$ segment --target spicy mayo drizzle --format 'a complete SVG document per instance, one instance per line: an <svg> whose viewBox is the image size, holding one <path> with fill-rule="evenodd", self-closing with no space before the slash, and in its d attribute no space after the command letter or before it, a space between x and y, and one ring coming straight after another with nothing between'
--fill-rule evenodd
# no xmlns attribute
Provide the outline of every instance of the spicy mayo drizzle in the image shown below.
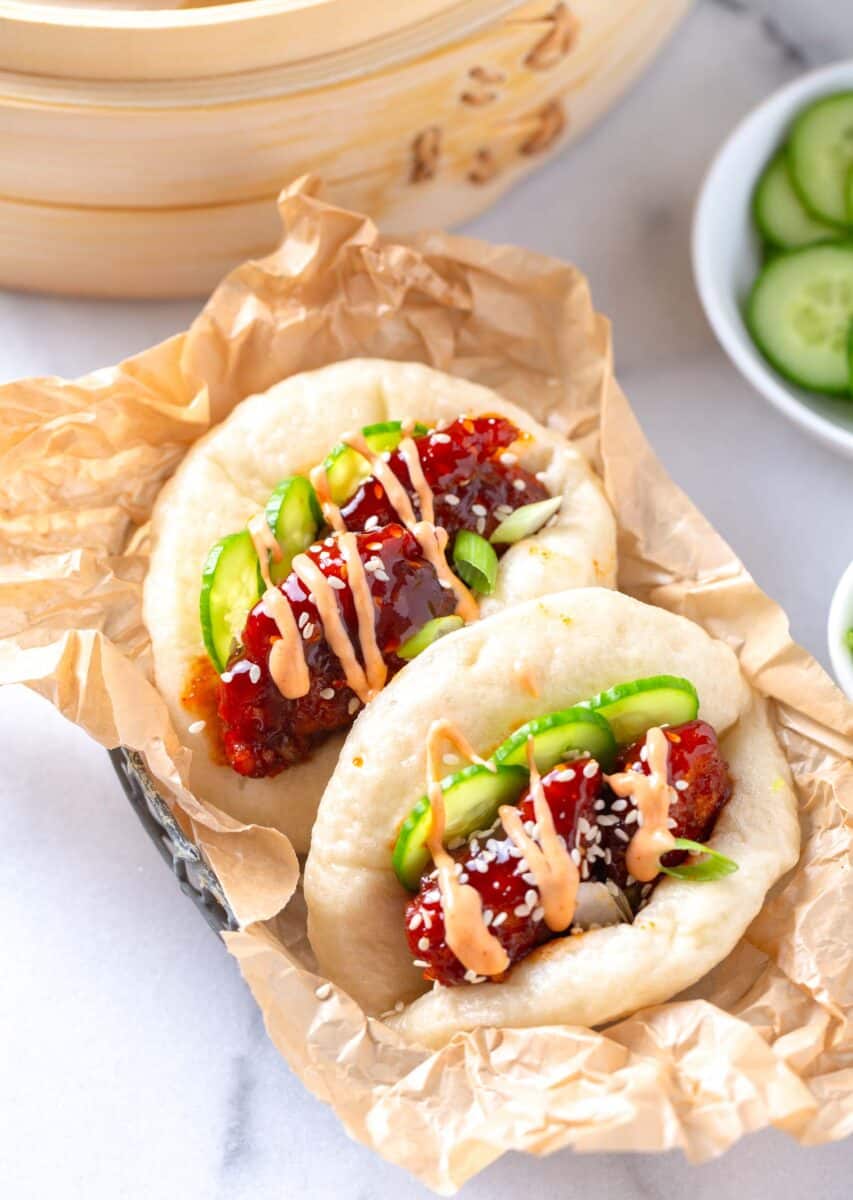
<svg viewBox="0 0 853 1200"><path fill-rule="evenodd" d="M349 433L342 436L342 442L368 460L373 474L382 486L389 501L406 527L417 540L425 557L433 567L442 585L453 590L457 601L456 612L467 622L475 620L479 614L479 608L472 594L450 569L446 560L447 532L434 524L433 493L424 475L415 442L408 435L402 439L399 448L408 467L411 481L417 496L422 520L417 519L409 495L381 454L372 450L362 433Z"/></svg>
<svg viewBox="0 0 853 1200"><path fill-rule="evenodd" d="M271 580L268 554L276 563L282 559L282 551L266 519L265 513L261 512L250 519L248 527L258 558L265 589L262 599L266 610L276 626L280 635L271 648L268 663L270 676L281 694L287 699L297 699L307 694L310 688L310 675L305 657L302 639L289 602Z"/></svg>
<svg viewBox="0 0 853 1200"><path fill-rule="evenodd" d="M530 789L533 798L535 819L539 837L539 844L525 831L519 810L512 806L503 806L498 810L506 833L522 853L539 893L545 923L552 932L562 932L570 926L574 916L580 879L579 870L564 842L557 833L535 758L533 738L527 742L527 753L530 772Z"/></svg>
<svg viewBox="0 0 853 1200"><path fill-rule="evenodd" d="M633 799L639 812L639 826L629 844L626 857L626 866L631 875L640 882L648 882L656 878L660 870L660 857L674 848L675 839L668 826L670 804L673 797L673 790L668 783L669 744L662 729L654 726L646 734L645 747L650 774L629 771L605 777L606 782L618 796Z"/></svg>
<svg viewBox="0 0 853 1200"><path fill-rule="evenodd" d="M358 552L355 534L348 532L339 506L333 501L324 464L314 468L309 475L326 522L337 535L354 604L364 668L360 664L339 609L335 594L321 570L304 554L295 555L290 568L314 597L326 639L341 663L347 684L363 703L368 703L386 684L388 669L376 640L373 601L364 566ZM417 540L427 561L433 566L441 586L455 591L457 613L467 622L476 619L480 611L472 594L450 569L446 559L447 531L434 524L434 497L423 471L417 446L411 436L414 422L404 422L399 450L407 466L421 514L419 521L407 492L382 456L372 450L362 433L345 433L340 441L366 459L401 520ZM278 563L283 553L263 513L258 513L248 523L266 589L262 600L280 635L270 651L269 668L274 684L285 698L294 699L307 694L311 685L302 640L288 601L270 579L268 556Z"/></svg>
<svg viewBox="0 0 853 1200"><path fill-rule="evenodd" d="M461 753L472 761L488 766L474 752L464 737L446 719L432 722L427 735L427 791L431 809L431 826L426 842L438 872L438 884L442 899L447 944L465 968L480 976L495 976L505 971L510 964L509 956L500 942L489 930L484 922L481 896L472 886L460 883L456 873L456 863L444 846L446 815L440 776L439 750L443 739L452 742Z"/></svg>

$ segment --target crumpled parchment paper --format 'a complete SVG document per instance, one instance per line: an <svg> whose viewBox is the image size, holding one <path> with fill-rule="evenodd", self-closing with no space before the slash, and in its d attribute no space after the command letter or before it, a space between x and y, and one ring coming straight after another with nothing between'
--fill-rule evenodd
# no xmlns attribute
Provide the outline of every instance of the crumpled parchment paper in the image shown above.
<svg viewBox="0 0 853 1200"><path fill-rule="evenodd" d="M446 1195L509 1148L543 1154L560 1148L660 1150L678 1147L694 1162L719 1154L747 1132L775 1124L808 1145L838 1139L853 1131L853 990L851 824L853 805L853 710L814 660L790 640L787 620L658 464L613 376L608 323L593 310L585 279L575 268L527 251L432 232L398 242L381 237L369 219L323 203L316 180L301 179L281 196L284 239L271 257L239 267L221 284L189 332L83 380L31 379L0 387L0 682L25 681L105 745L139 749L179 819L217 872L242 928L224 936L263 1013L270 1036L308 1087L332 1105L350 1133ZM569 1027L493 1030L461 1035L437 1053L407 1043L314 973L294 852L280 832L240 824L192 795L185 785L188 751L179 744L151 677L150 645L139 613L148 520L157 492L193 441L244 397L298 371L361 355L420 361L493 387L578 441L602 475L620 527L620 587L634 595L690 617L733 646L752 685L771 699L774 721L801 796L802 856L731 956L688 994L599 1031Z"/></svg>

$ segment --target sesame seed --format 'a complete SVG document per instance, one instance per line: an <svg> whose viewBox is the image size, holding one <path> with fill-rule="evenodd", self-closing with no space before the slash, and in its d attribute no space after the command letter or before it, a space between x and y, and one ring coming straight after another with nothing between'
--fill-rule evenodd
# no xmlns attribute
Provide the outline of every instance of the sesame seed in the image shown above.
<svg viewBox="0 0 853 1200"><path fill-rule="evenodd" d="M413 959L413 965L420 968L425 968L429 965L427 961L420 959Z"/></svg>
<svg viewBox="0 0 853 1200"><path fill-rule="evenodd" d="M524 480L520 479L513 480L513 485L514 489L520 492L525 490L526 485Z"/></svg>
<svg viewBox="0 0 853 1200"><path fill-rule="evenodd" d="M221 681L227 684L231 682L233 678L233 673L226 670L220 677Z"/></svg>
<svg viewBox="0 0 853 1200"><path fill-rule="evenodd" d="M465 871L458 877L460 884L465 884L469 882L469 876Z"/></svg>
<svg viewBox="0 0 853 1200"><path fill-rule="evenodd" d="M532 873L528 872L524 872L521 877L523 881L532 887L532 886L536 885L536 878Z"/></svg>
<svg viewBox="0 0 853 1200"><path fill-rule="evenodd" d="M322 689L319 694L322 699L326 700L330 700L334 699L335 693L333 687L327 687Z"/></svg>
<svg viewBox="0 0 853 1200"><path fill-rule="evenodd" d="M497 927L505 922L507 918L507 912L501 912L493 919L492 924L493 928Z"/></svg>
<svg viewBox="0 0 853 1200"><path fill-rule="evenodd" d="M477 518L476 525L476 532L481 535L484 533L486 522L486 518L481 516Z"/></svg>
<svg viewBox="0 0 853 1200"><path fill-rule="evenodd" d="M673 830L677 828L678 824L677 820L673 817L669 817L667 824L669 829Z"/></svg>
<svg viewBox="0 0 853 1200"><path fill-rule="evenodd" d="M487 514L487 510L485 506L481 504L477 503L471 506L471 510L474 515L485 517Z"/></svg>
<svg viewBox="0 0 853 1200"><path fill-rule="evenodd" d="M302 635L304 640L310 640L314 633L315 629L314 624L310 621L302 628Z"/></svg>
<svg viewBox="0 0 853 1200"><path fill-rule="evenodd" d="M574 779L576 775L574 768L567 768L566 770L558 772L556 776L554 776L555 781L561 782L566 781L570 781Z"/></svg>
<svg viewBox="0 0 853 1200"><path fill-rule="evenodd" d="M606 827L618 825L619 818L615 816L602 815L597 818L598 825Z"/></svg>
<svg viewBox="0 0 853 1200"><path fill-rule="evenodd" d="M515 465L518 461L518 457L514 452L506 451L500 454L499 459L500 462L505 465Z"/></svg>
<svg viewBox="0 0 853 1200"><path fill-rule="evenodd" d="M302 630L309 619L309 614L306 612L302 612L299 617L297 622L299 630Z"/></svg>
<svg viewBox="0 0 853 1200"><path fill-rule="evenodd" d="M494 917L494 912L490 909L485 909L483 912L483 921L486 926L490 925Z"/></svg>
<svg viewBox="0 0 853 1200"><path fill-rule="evenodd" d="M433 433L430 440L435 444L449 444L452 439L447 433Z"/></svg>
<svg viewBox="0 0 853 1200"><path fill-rule="evenodd" d="M315 996L322 1001L328 999L331 994L332 989L330 983L324 982L319 985L315 990Z"/></svg>
<svg viewBox="0 0 853 1200"><path fill-rule="evenodd" d="M514 915L520 918L525 918L529 916L530 910L528 906L524 904L514 907Z"/></svg>
<svg viewBox="0 0 853 1200"><path fill-rule="evenodd" d="M375 571L375 578L381 582L389 582L390 580L388 575L383 569L379 569Z"/></svg>
<svg viewBox="0 0 853 1200"><path fill-rule="evenodd" d="M601 812L605 809L605 804L604 800L600 799L595 801L593 807L595 812Z"/></svg>
<svg viewBox="0 0 853 1200"><path fill-rule="evenodd" d="M678 780L675 784L675 788L679 791L686 791L689 785L686 780Z"/></svg>
<svg viewBox="0 0 853 1200"><path fill-rule="evenodd" d="M544 483L547 477L547 473L544 471L536 472L535 477L538 481Z"/></svg>
<svg viewBox="0 0 853 1200"><path fill-rule="evenodd" d="M364 532L368 532L373 530L379 526L379 518L375 514L367 518L364 525Z"/></svg>
<svg viewBox="0 0 853 1200"><path fill-rule="evenodd" d="M191 723L188 728L188 732L191 734L197 734L202 732L206 726L206 720L198 720Z"/></svg>
<svg viewBox="0 0 853 1200"><path fill-rule="evenodd" d="M581 859L580 851L576 846L571 850L570 857L577 867L580 865Z"/></svg>
<svg viewBox="0 0 853 1200"><path fill-rule="evenodd" d="M542 920L544 916L544 910L541 906L537 906L533 911L531 915L534 922L538 922Z"/></svg>
<svg viewBox="0 0 853 1200"><path fill-rule="evenodd" d="M421 914L416 912L411 919L408 926L410 930L415 930L420 927L422 920Z"/></svg>
<svg viewBox="0 0 853 1200"><path fill-rule="evenodd" d="M353 696L350 700L348 704L348 712L351 716L358 710L360 706L360 702L357 697Z"/></svg>
<svg viewBox="0 0 853 1200"><path fill-rule="evenodd" d="M250 681L252 684L256 684L260 681L261 675L261 670L258 664L252 663L248 672Z"/></svg>
<svg viewBox="0 0 853 1200"><path fill-rule="evenodd" d="M628 806L628 800L623 798L624 799L619 799L614 802L611 807L613 812L623 812Z"/></svg>
<svg viewBox="0 0 853 1200"><path fill-rule="evenodd" d="M529 908L533 908L537 904L539 897L537 890L533 888L529 888L525 894L525 903Z"/></svg>
<svg viewBox="0 0 853 1200"><path fill-rule="evenodd" d="M643 763L648 761L648 749L645 744L640 751L640 759Z"/></svg>
<svg viewBox="0 0 853 1200"><path fill-rule="evenodd" d="M460 501L458 497L452 494L448 493L443 496L443 500L448 506L455 507L459 505Z"/></svg>
<svg viewBox="0 0 853 1200"><path fill-rule="evenodd" d="M419 951L424 952L428 951L430 947L430 940L426 937L421 937L417 943L417 947Z"/></svg>
<svg viewBox="0 0 853 1200"><path fill-rule="evenodd" d="M594 760L590 760L583 769L583 776L588 779L593 778L598 772L598 763Z"/></svg>
<svg viewBox="0 0 853 1200"><path fill-rule="evenodd" d="M626 843L630 840L628 834L622 829L618 827L614 829L615 836L619 838L622 841Z"/></svg>
<svg viewBox="0 0 853 1200"><path fill-rule="evenodd" d="M625 815L624 819L626 824L630 824L634 823L638 821L638 812L636 809L632 809Z"/></svg>
<svg viewBox="0 0 853 1200"><path fill-rule="evenodd" d="M329 586L336 590L343 590L347 587L345 581L339 577L331 576L328 579Z"/></svg>

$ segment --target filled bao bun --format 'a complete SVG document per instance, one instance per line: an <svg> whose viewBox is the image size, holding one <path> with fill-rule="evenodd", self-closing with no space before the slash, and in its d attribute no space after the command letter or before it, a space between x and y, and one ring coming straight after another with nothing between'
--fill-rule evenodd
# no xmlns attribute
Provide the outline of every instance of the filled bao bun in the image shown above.
<svg viewBox="0 0 853 1200"><path fill-rule="evenodd" d="M419 365L356 359L288 379L267 392L247 399L193 448L159 498L153 515L151 560L144 591L144 617L151 638L157 686L167 702L178 733L192 751L190 786L202 797L241 820L276 826L289 835L298 851L306 851L319 798L337 760L343 736L333 734L305 761L272 778L247 778L213 761L203 736L187 733L195 718L180 702L190 665L205 653L199 621L200 574L210 547L218 539L241 528L262 509L272 490L287 475L306 474L323 459L345 433L382 420L411 418L430 426L466 415L502 414L533 437L520 448L519 463L539 476L551 495L564 495L563 505L548 527L512 546L501 560L496 589L482 609L489 611L567 586L613 585L615 581L615 530L612 515L599 486L582 456L564 440L489 390Z"/></svg>
<svg viewBox="0 0 853 1200"><path fill-rule="evenodd" d="M387 1019L414 1041L437 1047L459 1031L485 1026L527 1026L554 1023L594 1026L671 997L698 980L731 951L761 907L768 889L797 859L799 835L788 771L760 701L747 687L732 651L688 620L609 590L589 589L546 597L494 616L431 648L358 718L320 805L305 876L310 938L322 971L373 1014L393 1011ZM575 704L621 682L661 674L679 675L693 682L701 703L699 716L715 727L735 787L716 824L709 845L737 862L739 870L720 881L699 883L663 877L634 921L551 940L514 965L502 980L428 989L406 943L403 914L408 895L394 874L390 852L401 823L425 791L425 748L429 726L438 717L448 717L482 756L488 755L512 731L530 719Z"/></svg>

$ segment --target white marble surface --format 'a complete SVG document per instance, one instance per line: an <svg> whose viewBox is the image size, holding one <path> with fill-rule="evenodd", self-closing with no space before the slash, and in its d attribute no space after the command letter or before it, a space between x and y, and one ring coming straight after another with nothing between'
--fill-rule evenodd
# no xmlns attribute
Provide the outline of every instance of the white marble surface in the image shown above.
<svg viewBox="0 0 853 1200"><path fill-rule="evenodd" d="M221 1200L307 1195L378 1200L427 1196L426 1191L346 1138L328 1110L306 1093L267 1043L258 1014L227 955L177 888L125 804L105 754L29 694L9 689L0 694L0 741L6 752L0 788L6 825L0 856L4 957L0 980L0 1193L4 1200L152 1200L179 1195ZM575 259L588 271L599 307L614 318L620 374L641 420L672 473L734 545L763 585L786 606L799 639L825 662L824 626L832 586L853 553L850 465L800 435L739 380L712 340L693 291L688 254L690 208L708 158L736 119L764 95L808 65L853 52L852 0L705 0L631 97L581 145L518 190L471 231ZM691 1169L678 1157L556 1155L542 1163L512 1155L469 1184L462 1195L502 1200L518 1193L669 1198L688 1189L695 1200L797 1200L804 1195L837 1200L850 1195L853 1142L805 1152L778 1133L751 1137L717 1162ZM194 305L99 304L0 294L0 376L83 372L136 350L186 325Z"/></svg>

